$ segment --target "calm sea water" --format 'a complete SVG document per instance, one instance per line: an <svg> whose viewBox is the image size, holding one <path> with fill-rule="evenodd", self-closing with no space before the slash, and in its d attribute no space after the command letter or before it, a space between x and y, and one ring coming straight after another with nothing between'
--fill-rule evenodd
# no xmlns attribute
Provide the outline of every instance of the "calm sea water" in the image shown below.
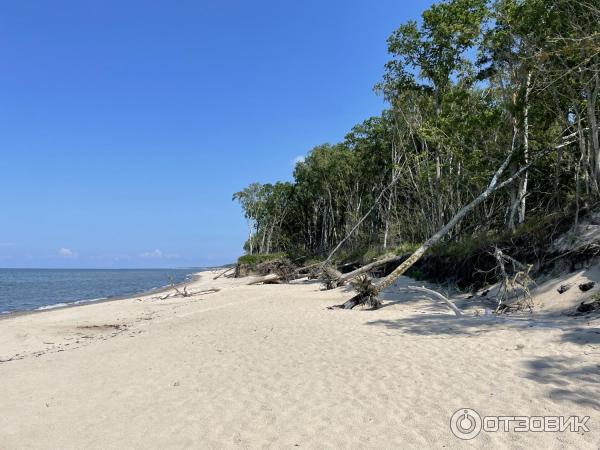
<svg viewBox="0 0 600 450"><path fill-rule="evenodd" d="M0 269L0 314L5 314L17 311L24 311L40 309L48 309L74 303L113 298L134 294L168 285L171 276L176 284L184 281L201 269L121 269L117 270L105 269Z"/></svg>

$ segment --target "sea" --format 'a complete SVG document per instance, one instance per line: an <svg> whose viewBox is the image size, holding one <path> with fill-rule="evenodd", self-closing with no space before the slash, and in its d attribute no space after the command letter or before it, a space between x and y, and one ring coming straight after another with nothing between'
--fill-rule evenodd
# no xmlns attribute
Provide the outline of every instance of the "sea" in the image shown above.
<svg viewBox="0 0 600 450"><path fill-rule="evenodd" d="M203 270L202 268L187 268L185 269L0 269L0 314L8 314L17 312L49 309L90 302L121 298L161 288L171 284L171 280L175 283L181 283L191 278L193 274Z"/></svg>

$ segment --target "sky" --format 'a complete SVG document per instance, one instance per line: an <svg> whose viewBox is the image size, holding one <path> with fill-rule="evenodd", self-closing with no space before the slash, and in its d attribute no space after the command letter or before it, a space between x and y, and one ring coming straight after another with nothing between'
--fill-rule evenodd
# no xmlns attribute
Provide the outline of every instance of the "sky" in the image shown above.
<svg viewBox="0 0 600 450"><path fill-rule="evenodd" d="M340 141L352 126L381 111L386 105L371 89L381 78L387 57L386 38L402 23L416 18L432 2L391 0L299 1L240 1L32 0L24 1L0 1L0 267L101 268L214 266L234 261L241 253L248 229L240 208L231 195L253 182L291 181L294 162L319 144Z"/></svg>

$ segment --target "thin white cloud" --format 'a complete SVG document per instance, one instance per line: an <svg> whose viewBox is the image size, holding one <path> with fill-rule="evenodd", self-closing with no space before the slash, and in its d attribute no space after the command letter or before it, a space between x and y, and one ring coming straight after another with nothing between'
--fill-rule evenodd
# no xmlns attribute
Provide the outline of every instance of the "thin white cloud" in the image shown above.
<svg viewBox="0 0 600 450"><path fill-rule="evenodd" d="M296 156L293 161L294 165L296 165L300 163L304 163L305 160L305 156L299 155L300 156Z"/></svg>
<svg viewBox="0 0 600 450"><path fill-rule="evenodd" d="M161 250L159 249L155 249L155 250L147 252L145 252L140 255L142 258L146 258L157 259L162 257L163 255Z"/></svg>
<svg viewBox="0 0 600 450"><path fill-rule="evenodd" d="M77 257L77 254L70 249L68 248L63 248L65 247L58 249L58 256L65 258L73 258Z"/></svg>

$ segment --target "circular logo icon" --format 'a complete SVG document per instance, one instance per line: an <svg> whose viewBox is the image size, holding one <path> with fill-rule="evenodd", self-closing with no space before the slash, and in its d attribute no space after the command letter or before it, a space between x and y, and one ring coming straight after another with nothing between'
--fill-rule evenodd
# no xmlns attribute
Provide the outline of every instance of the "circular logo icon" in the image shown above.
<svg viewBox="0 0 600 450"><path fill-rule="evenodd" d="M475 410L464 408L455 412L451 417L450 426L452 431L455 436L463 440L469 440L475 438L480 432L482 428L482 421L480 416Z"/></svg>

